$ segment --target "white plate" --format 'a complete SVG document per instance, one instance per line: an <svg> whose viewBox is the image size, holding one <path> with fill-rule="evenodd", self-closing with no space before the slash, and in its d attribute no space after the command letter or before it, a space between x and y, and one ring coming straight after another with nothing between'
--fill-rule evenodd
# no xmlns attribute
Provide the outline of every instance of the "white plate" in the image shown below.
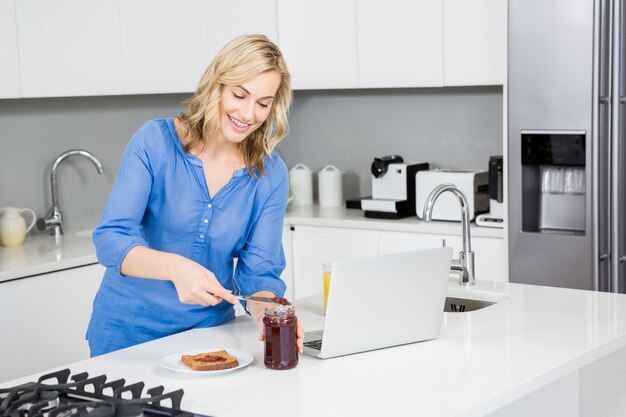
<svg viewBox="0 0 626 417"><path fill-rule="evenodd" d="M208 376L213 375L217 375L237 370L247 366L253 361L253 356L246 352L232 349L218 348L208 348L206 349L199 349L169 355L161 359L159 363L163 368L179 373ZM236 367L227 369L210 371L195 371L183 364L181 360L182 355L194 355L205 352L212 352L220 350L226 350L231 355L236 357L239 363Z"/></svg>

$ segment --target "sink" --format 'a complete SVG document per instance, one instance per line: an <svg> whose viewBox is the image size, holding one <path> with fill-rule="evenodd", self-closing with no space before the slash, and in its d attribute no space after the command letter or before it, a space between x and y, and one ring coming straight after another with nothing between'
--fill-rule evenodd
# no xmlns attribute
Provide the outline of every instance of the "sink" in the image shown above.
<svg viewBox="0 0 626 417"><path fill-rule="evenodd" d="M453 313L462 312L468 312L478 310L489 306L495 304L495 302L477 300L465 299L459 298L447 297L445 301L444 308L444 312L449 312Z"/></svg>
<svg viewBox="0 0 626 417"><path fill-rule="evenodd" d="M457 313L476 311L495 304L510 297L506 294L500 292L451 287L448 289L444 307L444 312Z"/></svg>

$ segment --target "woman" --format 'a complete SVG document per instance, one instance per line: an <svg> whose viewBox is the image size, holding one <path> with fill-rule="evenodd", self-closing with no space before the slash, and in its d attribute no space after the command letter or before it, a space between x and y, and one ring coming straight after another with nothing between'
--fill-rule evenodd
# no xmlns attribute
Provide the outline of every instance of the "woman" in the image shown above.
<svg viewBox="0 0 626 417"><path fill-rule="evenodd" d="M223 48L205 72L195 93L184 105L186 109L178 118L149 121L136 132L125 151L116 181L104 211L100 224L93 233L98 259L107 269L94 302L94 307L87 334L92 356L102 354L193 328L218 325L234 318L235 293L273 297L283 295L286 287L280 276L285 264L281 241L284 214L288 195L288 174L285 164L273 150L287 132L287 111L291 101L290 76L280 50L263 35L251 35L237 38ZM246 307L259 328L259 340L263 340L264 303L249 303ZM298 349L302 351L303 330L298 326ZM233 274L234 257L239 259Z"/></svg>

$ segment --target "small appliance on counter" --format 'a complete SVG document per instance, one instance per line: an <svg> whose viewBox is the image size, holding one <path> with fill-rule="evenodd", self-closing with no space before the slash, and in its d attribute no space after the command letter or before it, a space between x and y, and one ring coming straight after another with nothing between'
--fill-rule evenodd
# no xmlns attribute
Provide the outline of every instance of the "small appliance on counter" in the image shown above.
<svg viewBox="0 0 626 417"><path fill-rule="evenodd" d="M502 228L504 221L503 188L503 155L491 156L489 160L489 181L488 190L490 202L489 203L489 212L487 213L481 214L476 217L476 225L485 227Z"/></svg>
<svg viewBox="0 0 626 417"><path fill-rule="evenodd" d="M371 166L372 180L372 197L361 199L361 208L364 212L364 217L396 219L412 216L416 214L415 199L415 176L418 171L429 170L429 163L405 163L402 157L398 155L389 155L375 158Z"/></svg>
<svg viewBox="0 0 626 417"><path fill-rule="evenodd" d="M439 185L447 183L453 184L461 190L467 199L470 213L470 220L474 219L477 214L486 212L489 208L488 183L488 172L479 170L461 170L440 169L428 171L420 171L415 174L415 189L417 216L422 219L424 205L431 191ZM461 221L461 211L456 197L451 193L445 193L440 196L432 211L432 220L438 220Z"/></svg>

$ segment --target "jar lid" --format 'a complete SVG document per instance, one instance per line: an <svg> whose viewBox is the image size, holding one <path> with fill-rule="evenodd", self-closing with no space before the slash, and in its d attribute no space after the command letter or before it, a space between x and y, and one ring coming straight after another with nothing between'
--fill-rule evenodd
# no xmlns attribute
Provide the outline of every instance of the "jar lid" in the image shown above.
<svg viewBox="0 0 626 417"><path fill-rule="evenodd" d="M341 172L339 169L332 165L327 165L318 172L318 176L329 176L336 177L341 176Z"/></svg>
<svg viewBox="0 0 626 417"><path fill-rule="evenodd" d="M265 308L265 315L268 316L286 316L295 312L295 308L291 305L272 305L270 306Z"/></svg>
<svg viewBox="0 0 626 417"><path fill-rule="evenodd" d="M290 171L292 173L302 172L303 173L307 172L311 172L310 168L306 166L306 165L302 163L299 163L295 165Z"/></svg>

